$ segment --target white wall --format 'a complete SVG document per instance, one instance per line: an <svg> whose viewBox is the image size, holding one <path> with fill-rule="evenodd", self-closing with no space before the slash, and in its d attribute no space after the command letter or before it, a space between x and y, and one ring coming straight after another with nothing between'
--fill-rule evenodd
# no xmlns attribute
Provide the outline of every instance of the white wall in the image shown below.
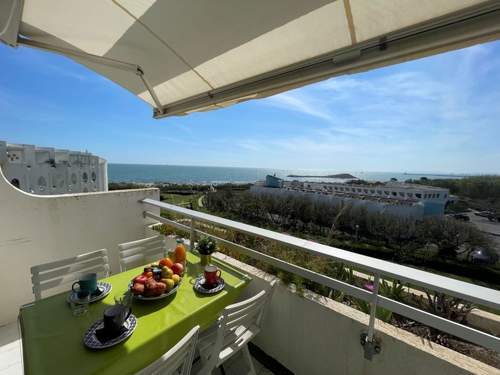
<svg viewBox="0 0 500 375"><path fill-rule="evenodd" d="M377 320L376 327L376 337L380 339L382 350L380 354L375 355L371 361L364 359L363 348L360 343L360 334L367 329L368 315L325 297L307 291L303 297L281 283L276 289L265 316L263 329L253 341L261 349L297 375L324 375L328 374L343 375L429 375L440 374L453 375L476 374L487 375L500 374L499 370L466 356L434 343L430 343L408 332ZM218 253L216 257L224 260L248 274L253 279L242 294L241 299L248 298L267 288L274 277L260 270Z"/></svg>
<svg viewBox="0 0 500 375"><path fill-rule="evenodd" d="M82 253L107 247L110 254L111 272L118 272L119 268L116 244L145 237L145 226L151 222L143 218L144 205L140 201L145 198L159 199L159 189L143 189L54 196L42 196L30 195L15 188L6 180L0 169L0 282L2 292L0 298L0 326L14 320L17 316L20 305L33 300L30 277L30 266L72 256ZM159 212L157 208L147 207L148 211Z"/></svg>

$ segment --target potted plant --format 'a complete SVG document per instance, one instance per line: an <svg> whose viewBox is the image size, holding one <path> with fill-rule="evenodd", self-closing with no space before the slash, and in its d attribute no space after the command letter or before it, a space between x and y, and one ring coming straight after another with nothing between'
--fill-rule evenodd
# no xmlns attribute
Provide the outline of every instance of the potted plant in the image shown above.
<svg viewBox="0 0 500 375"><path fill-rule="evenodd" d="M201 238L198 242L196 246L196 248L200 255L201 260L201 264L204 266L210 264L211 262L211 254L216 251L216 246L217 246L215 241L209 237L205 237L207 236Z"/></svg>

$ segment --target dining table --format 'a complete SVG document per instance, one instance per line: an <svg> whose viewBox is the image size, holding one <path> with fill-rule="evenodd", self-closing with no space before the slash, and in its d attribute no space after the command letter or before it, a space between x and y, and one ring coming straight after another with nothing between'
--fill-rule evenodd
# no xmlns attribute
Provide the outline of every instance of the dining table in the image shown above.
<svg viewBox="0 0 500 375"><path fill-rule="evenodd" d="M223 290L214 295L200 294L193 287L196 279L203 271L198 254L187 252L187 266L180 285L176 292L164 299L145 301L134 299L131 306L132 312L137 319L137 325L131 336L126 341L105 349L93 350L86 347L82 339L91 325L102 318L105 309L115 304L115 298L120 298L128 291L130 280L143 272L144 266L125 271L100 280L111 283L113 290L103 299L90 304L88 312L80 316L75 317L68 303L69 291L51 296L20 307L19 317L25 374L49 375L64 374L80 375L101 374L132 374L146 367L160 357L171 348L194 326L200 325L202 331L213 324L227 305L234 303L251 278L239 270L224 262L214 259L213 263L217 265L221 271L225 286Z"/></svg>

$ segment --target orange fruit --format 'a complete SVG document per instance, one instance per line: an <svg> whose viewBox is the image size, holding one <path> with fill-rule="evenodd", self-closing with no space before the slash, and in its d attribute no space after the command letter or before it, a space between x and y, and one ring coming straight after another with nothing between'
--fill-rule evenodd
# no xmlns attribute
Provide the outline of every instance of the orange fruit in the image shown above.
<svg viewBox="0 0 500 375"><path fill-rule="evenodd" d="M160 260L159 264L167 267L170 268L173 266L174 262L169 258L164 258Z"/></svg>
<svg viewBox="0 0 500 375"><path fill-rule="evenodd" d="M182 243L178 243L174 251L175 255L175 261L178 263L183 263L186 259L186 250L183 244Z"/></svg>

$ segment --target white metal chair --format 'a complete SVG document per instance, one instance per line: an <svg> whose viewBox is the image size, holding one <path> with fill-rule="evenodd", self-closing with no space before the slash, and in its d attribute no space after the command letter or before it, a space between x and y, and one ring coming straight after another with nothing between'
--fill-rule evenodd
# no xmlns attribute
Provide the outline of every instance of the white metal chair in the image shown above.
<svg viewBox="0 0 500 375"><path fill-rule="evenodd" d="M149 262L155 261L166 255L165 239L163 235L158 235L130 242L124 243L118 245L119 251L120 268L122 272L132 268L134 268Z"/></svg>
<svg viewBox="0 0 500 375"><path fill-rule="evenodd" d="M255 375L256 373L247 344L251 340L259 333L261 329L263 316L267 305L270 302L277 280L272 280L270 289L261 291L256 295L244 301L227 306L218 320L216 325L202 334L198 345L198 349L203 366L197 375L205 375L210 374L215 367L218 367L240 350L242 349L250 367L250 374Z"/></svg>
<svg viewBox="0 0 500 375"><path fill-rule="evenodd" d="M98 278L107 277L110 269L108 260L107 249L102 249L72 257L31 267L31 275L33 292L37 301L42 298L42 292L47 290L54 289L61 291L62 287L77 281L82 274L91 273L97 273Z"/></svg>
<svg viewBox="0 0 500 375"><path fill-rule="evenodd" d="M189 331L178 343L157 360L136 374L137 375L169 375L173 374L186 375L190 374L199 333L200 326L196 326Z"/></svg>

